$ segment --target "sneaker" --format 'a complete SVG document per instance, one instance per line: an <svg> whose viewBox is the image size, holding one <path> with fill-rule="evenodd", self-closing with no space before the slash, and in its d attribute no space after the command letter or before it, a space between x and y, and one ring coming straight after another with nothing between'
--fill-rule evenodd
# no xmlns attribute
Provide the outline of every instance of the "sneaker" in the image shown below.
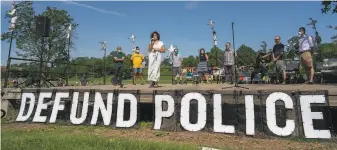
<svg viewBox="0 0 337 150"><path fill-rule="evenodd" d="M285 85L287 83L283 81L282 84Z"/></svg>
<svg viewBox="0 0 337 150"><path fill-rule="evenodd" d="M313 81L308 81L307 84L313 84Z"/></svg>

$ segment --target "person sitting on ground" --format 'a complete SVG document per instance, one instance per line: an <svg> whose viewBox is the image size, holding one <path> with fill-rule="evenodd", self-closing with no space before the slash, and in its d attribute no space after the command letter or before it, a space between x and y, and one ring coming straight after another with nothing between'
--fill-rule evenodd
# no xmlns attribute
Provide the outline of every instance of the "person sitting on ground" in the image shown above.
<svg viewBox="0 0 337 150"><path fill-rule="evenodd" d="M208 70L208 74L206 79L208 84L209 82L210 80L212 83L213 79L213 73L214 75L213 67L209 67Z"/></svg>
<svg viewBox="0 0 337 150"><path fill-rule="evenodd" d="M85 74L84 74L80 80L80 86L88 86L89 83Z"/></svg>
<svg viewBox="0 0 337 150"><path fill-rule="evenodd" d="M185 78L190 80L191 78L192 80L193 75L191 71L191 69L187 69L185 76Z"/></svg>
<svg viewBox="0 0 337 150"><path fill-rule="evenodd" d="M18 88L19 86L19 81L18 77L15 77L13 80L13 86L14 88Z"/></svg>
<svg viewBox="0 0 337 150"><path fill-rule="evenodd" d="M197 69L195 69L197 68L193 69L192 76L192 82L198 84L200 80L200 75Z"/></svg>
<svg viewBox="0 0 337 150"><path fill-rule="evenodd" d="M60 76L57 83L58 86L61 87L65 86L64 81L61 76Z"/></svg>
<svg viewBox="0 0 337 150"><path fill-rule="evenodd" d="M141 82L141 86L142 85L144 84L142 78L142 67L143 69L142 62L144 61L144 57L140 52L139 47L136 47L135 53L132 54L131 58L133 65L133 85L136 85L136 79L137 75Z"/></svg>

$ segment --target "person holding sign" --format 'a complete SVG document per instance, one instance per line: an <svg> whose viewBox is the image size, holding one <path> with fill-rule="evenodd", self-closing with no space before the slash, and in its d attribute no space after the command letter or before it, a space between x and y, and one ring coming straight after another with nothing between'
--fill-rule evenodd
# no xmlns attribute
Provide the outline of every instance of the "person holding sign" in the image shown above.
<svg viewBox="0 0 337 150"><path fill-rule="evenodd" d="M144 56L141 54L140 53L139 47L136 47L136 49L134 53L132 54L131 58L133 66L133 84L136 85L136 80L137 74L138 76L141 81L141 85L143 85L142 74L142 67L143 69L142 63L144 59Z"/></svg>
<svg viewBox="0 0 337 150"><path fill-rule="evenodd" d="M148 76L148 80L150 83L150 88L154 88L154 87L158 82L160 77L160 73L161 57L161 53L165 53L166 50L165 49L164 44L161 40L160 42L160 37L159 33L155 31L156 32L151 33L151 40L149 44L149 48L148 49L149 53Z"/></svg>

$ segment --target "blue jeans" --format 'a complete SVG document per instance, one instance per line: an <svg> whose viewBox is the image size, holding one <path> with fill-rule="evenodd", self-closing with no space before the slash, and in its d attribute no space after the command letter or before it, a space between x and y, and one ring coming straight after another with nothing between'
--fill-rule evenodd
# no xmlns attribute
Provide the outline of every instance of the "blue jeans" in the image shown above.
<svg viewBox="0 0 337 150"><path fill-rule="evenodd" d="M142 68L133 68L133 72L136 73L142 73Z"/></svg>

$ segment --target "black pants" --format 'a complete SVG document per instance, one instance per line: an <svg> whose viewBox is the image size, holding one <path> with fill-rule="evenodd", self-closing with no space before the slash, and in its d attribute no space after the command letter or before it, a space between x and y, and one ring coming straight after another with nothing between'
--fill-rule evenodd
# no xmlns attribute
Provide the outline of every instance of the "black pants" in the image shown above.
<svg viewBox="0 0 337 150"><path fill-rule="evenodd" d="M116 66L114 74L114 78L113 79L112 84L122 84L123 69L123 67L121 64L120 66Z"/></svg>
<svg viewBox="0 0 337 150"><path fill-rule="evenodd" d="M231 65L229 66L224 66L225 77L225 81L228 82L233 82L233 77L232 79L233 75L233 66Z"/></svg>

